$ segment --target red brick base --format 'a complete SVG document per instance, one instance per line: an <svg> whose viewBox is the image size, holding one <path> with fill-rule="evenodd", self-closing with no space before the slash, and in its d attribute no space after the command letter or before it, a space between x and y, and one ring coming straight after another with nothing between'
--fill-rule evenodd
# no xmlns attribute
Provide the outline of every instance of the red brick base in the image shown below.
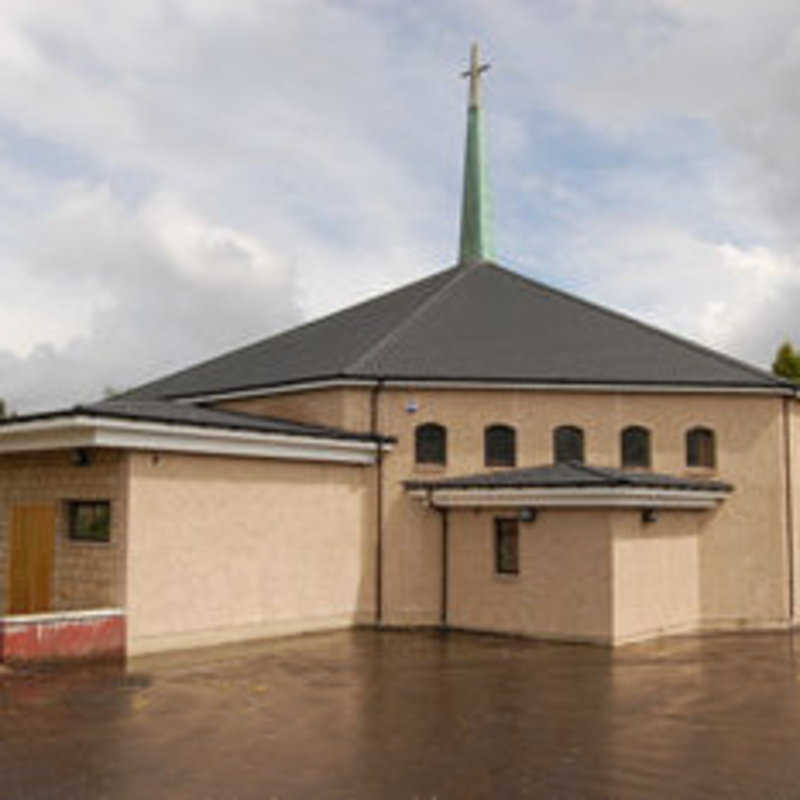
<svg viewBox="0 0 800 800"><path fill-rule="evenodd" d="M118 610L82 611L0 617L0 662L12 663L75 660L100 660L123 659L125 655L125 613Z"/></svg>

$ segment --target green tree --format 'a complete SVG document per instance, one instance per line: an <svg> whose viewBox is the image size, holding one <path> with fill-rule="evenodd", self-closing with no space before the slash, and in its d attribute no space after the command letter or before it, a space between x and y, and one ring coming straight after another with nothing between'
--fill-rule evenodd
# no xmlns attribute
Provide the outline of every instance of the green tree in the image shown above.
<svg viewBox="0 0 800 800"><path fill-rule="evenodd" d="M4 419L7 415L6 406L4 399L0 398L0 419Z"/></svg>
<svg viewBox="0 0 800 800"><path fill-rule="evenodd" d="M781 344L776 353L772 366L772 370L774 374L788 379L796 383L800 383L800 352L796 350L788 340Z"/></svg>

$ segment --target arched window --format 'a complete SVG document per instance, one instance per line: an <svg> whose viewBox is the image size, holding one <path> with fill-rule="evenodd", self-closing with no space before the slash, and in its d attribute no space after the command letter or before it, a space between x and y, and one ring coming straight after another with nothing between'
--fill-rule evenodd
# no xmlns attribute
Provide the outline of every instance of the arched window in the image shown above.
<svg viewBox="0 0 800 800"><path fill-rule="evenodd" d="M639 426L628 426L621 433L621 459L623 467L640 467L649 468L651 463L650 444L650 433L646 428Z"/></svg>
<svg viewBox="0 0 800 800"><path fill-rule="evenodd" d="M714 468L716 459L715 456L715 439L714 432L710 429L702 427L697 427L688 431L686 435L686 460L687 466L694 467L707 467Z"/></svg>
<svg viewBox="0 0 800 800"><path fill-rule="evenodd" d="M553 437L553 441L554 463L560 463L574 461L581 463L584 461L584 435L582 429L574 426L559 426L554 430Z"/></svg>
<svg viewBox="0 0 800 800"><path fill-rule="evenodd" d="M427 423L417 426L415 433L415 448L416 462L422 464L446 464L446 428L436 423Z"/></svg>
<svg viewBox="0 0 800 800"><path fill-rule="evenodd" d="M515 466L516 462L515 429L507 425L497 424L485 428L484 435L485 466Z"/></svg>

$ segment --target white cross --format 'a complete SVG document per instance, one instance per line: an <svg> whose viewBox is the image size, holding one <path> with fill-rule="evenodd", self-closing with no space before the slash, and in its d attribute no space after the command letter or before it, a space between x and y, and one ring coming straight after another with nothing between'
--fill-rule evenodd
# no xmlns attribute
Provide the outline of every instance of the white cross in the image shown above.
<svg viewBox="0 0 800 800"><path fill-rule="evenodd" d="M490 68L490 63L480 64L478 45L476 42L471 45L470 60L470 68L461 73L461 77L469 77L469 108L477 108L479 105L479 79L481 74Z"/></svg>

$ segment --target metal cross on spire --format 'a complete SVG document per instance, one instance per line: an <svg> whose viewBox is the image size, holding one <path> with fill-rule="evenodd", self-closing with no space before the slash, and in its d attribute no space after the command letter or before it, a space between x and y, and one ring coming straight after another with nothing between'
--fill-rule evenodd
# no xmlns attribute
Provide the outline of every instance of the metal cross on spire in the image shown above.
<svg viewBox="0 0 800 800"><path fill-rule="evenodd" d="M492 256L490 239L489 208L483 149L482 112L480 105L480 75L489 68L489 64L480 64L478 44L474 42L471 47L469 70L463 72L461 76L469 78L469 100L467 118L467 130L464 169L459 258L459 263L465 265L489 260Z"/></svg>
<svg viewBox="0 0 800 800"><path fill-rule="evenodd" d="M470 58L470 65L469 69L461 73L461 77L469 78L469 108L477 108L480 104L480 75L492 66L488 63L480 64L479 51L477 42L471 45Z"/></svg>

